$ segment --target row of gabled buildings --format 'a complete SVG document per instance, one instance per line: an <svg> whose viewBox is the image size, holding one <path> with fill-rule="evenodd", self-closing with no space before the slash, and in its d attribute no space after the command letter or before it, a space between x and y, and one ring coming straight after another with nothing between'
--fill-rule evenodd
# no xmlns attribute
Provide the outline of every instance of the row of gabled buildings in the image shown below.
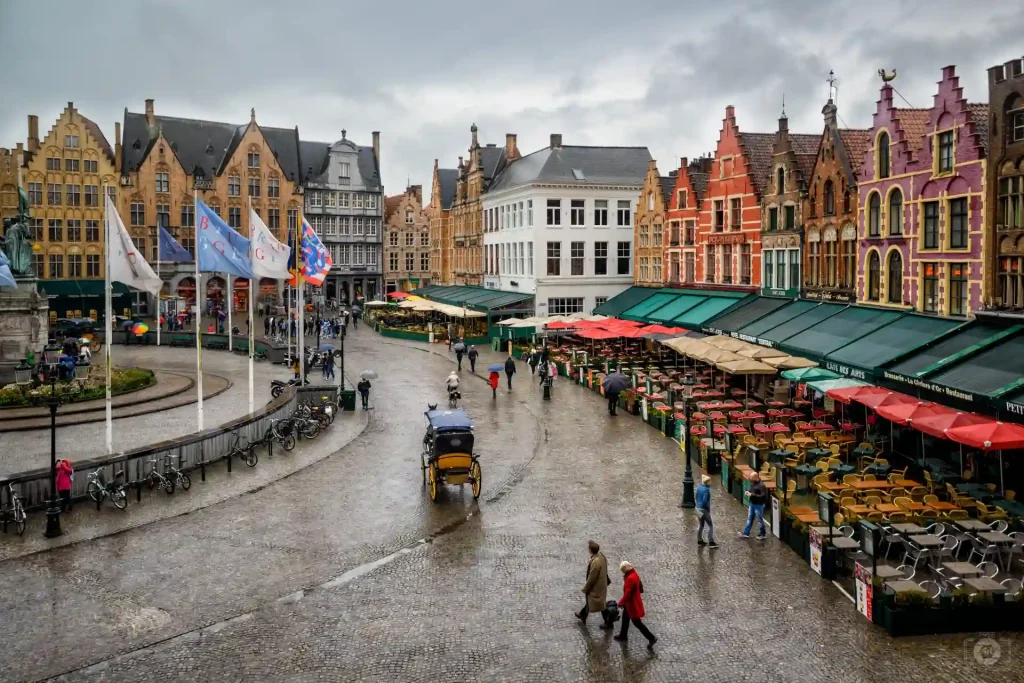
<svg viewBox="0 0 1024 683"><path fill-rule="evenodd" d="M715 289L870 305L947 316L966 316L983 308L1024 311L1024 60L1014 60L989 70L989 104L968 102L953 66L944 67L930 108L898 108L886 74L870 128L842 128L833 98L824 104L822 132L803 134L790 131L784 111L774 134L741 131L733 107L727 107L715 154L692 161L682 158L678 168L663 177L652 160L644 182L635 218L635 280L638 285Z"/></svg>

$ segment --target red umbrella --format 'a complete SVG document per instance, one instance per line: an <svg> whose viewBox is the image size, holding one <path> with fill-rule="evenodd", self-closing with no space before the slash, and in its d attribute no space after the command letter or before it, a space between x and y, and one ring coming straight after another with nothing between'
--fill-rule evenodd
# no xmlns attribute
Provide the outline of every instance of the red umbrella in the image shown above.
<svg viewBox="0 0 1024 683"><path fill-rule="evenodd" d="M554 321L545 324L545 329L570 329L580 327L584 327L578 322L558 321Z"/></svg>
<svg viewBox="0 0 1024 683"><path fill-rule="evenodd" d="M981 424L992 422L991 418L977 415L973 413L967 413L945 408L929 415L914 418L912 425L915 429L939 438L948 438L946 432L951 429L964 426Z"/></svg>
<svg viewBox="0 0 1024 683"><path fill-rule="evenodd" d="M619 337L619 334L610 331L598 329L584 329L577 332L576 336L587 339L594 339L598 340L609 339L614 339Z"/></svg>
<svg viewBox="0 0 1024 683"><path fill-rule="evenodd" d="M942 411L949 410L932 402L918 402L909 403L905 402L891 402L887 404L880 405L876 411L878 415L896 424L906 424L911 423L915 427L918 419L934 415Z"/></svg>
<svg viewBox="0 0 1024 683"><path fill-rule="evenodd" d="M410 295L406 293L398 291L388 293L388 297L394 300L405 299Z"/></svg>
<svg viewBox="0 0 1024 683"><path fill-rule="evenodd" d="M657 324L640 328L640 334L683 334L687 331L683 328L668 327Z"/></svg>
<svg viewBox="0 0 1024 683"><path fill-rule="evenodd" d="M891 392L880 387L868 386L865 385L838 389L831 389L826 392L827 396L844 404L848 404L862 396L867 396L875 394L886 395Z"/></svg>
<svg viewBox="0 0 1024 683"><path fill-rule="evenodd" d="M1017 449L1024 448L1024 426L998 421L990 421L985 423L961 426L950 429L945 432L947 438L972 447L987 451Z"/></svg>
<svg viewBox="0 0 1024 683"><path fill-rule="evenodd" d="M902 403L908 403L913 404L919 402L916 398L897 392L882 390L882 392L875 392L856 396L854 400L871 409L876 410L881 407Z"/></svg>

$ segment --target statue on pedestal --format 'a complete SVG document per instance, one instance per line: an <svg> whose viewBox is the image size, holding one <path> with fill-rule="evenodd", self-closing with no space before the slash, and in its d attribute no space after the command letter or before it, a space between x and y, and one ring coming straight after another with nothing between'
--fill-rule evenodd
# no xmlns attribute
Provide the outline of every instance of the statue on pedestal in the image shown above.
<svg viewBox="0 0 1024 683"><path fill-rule="evenodd" d="M32 244L29 239L28 223L29 219L29 205L28 198L23 190L19 189L19 201L18 214L14 217L4 219L3 224L4 232L3 251L9 262L9 268L14 276L33 277Z"/></svg>

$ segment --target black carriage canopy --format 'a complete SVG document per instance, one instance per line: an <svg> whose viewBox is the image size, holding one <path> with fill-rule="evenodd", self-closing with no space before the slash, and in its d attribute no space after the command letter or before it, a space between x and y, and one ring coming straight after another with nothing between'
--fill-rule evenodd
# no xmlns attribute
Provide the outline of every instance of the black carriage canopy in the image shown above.
<svg viewBox="0 0 1024 683"><path fill-rule="evenodd" d="M436 457L450 454L463 453L473 455L474 436L470 431L464 432L445 432L436 434L432 456Z"/></svg>

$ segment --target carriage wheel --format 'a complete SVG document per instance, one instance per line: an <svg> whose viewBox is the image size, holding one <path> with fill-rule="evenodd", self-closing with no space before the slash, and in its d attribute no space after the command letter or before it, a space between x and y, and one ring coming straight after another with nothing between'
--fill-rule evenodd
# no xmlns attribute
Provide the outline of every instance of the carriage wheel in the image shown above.
<svg viewBox="0 0 1024 683"><path fill-rule="evenodd" d="M428 491L432 502L436 502L437 498L437 491L438 483L437 479L438 475L437 469L435 463L430 463L428 467L427 479L428 485Z"/></svg>
<svg viewBox="0 0 1024 683"><path fill-rule="evenodd" d="M426 485L426 469L427 469L424 458L421 452L421 465L422 485Z"/></svg>
<svg viewBox="0 0 1024 683"><path fill-rule="evenodd" d="M474 499L479 499L482 489L482 471L478 461L473 461L470 468L470 477L472 481L472 490Z"/></svg>

